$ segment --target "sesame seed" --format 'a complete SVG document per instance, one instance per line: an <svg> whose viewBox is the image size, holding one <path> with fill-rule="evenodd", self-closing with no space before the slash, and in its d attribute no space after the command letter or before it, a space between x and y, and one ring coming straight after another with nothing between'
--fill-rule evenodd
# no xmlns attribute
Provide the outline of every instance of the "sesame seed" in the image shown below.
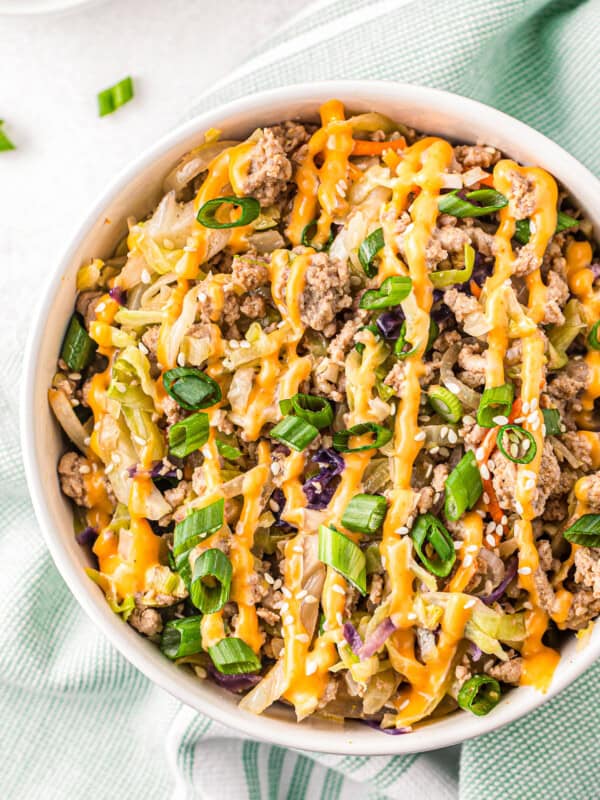
<svg viewBox="0 0 600 800"><path fill-rule="evenodd" d="M467 554L464 559L463 562L463 566L466 567L470 567L473 563L473 557L469 554Z"/></svg>
<svg viewBox="0 0 600 800"><path fill-rule="evenodd" d="M77 372L73 372L68 374L68 377L70 380L77 381L81 379L81 374Z"/></svg>
<svg viewBox="0 0 600 800"><path fill-rule="evenodd" d="M475 424L475 418L469 415L465 415L463 418L463 424L466 425L471 425Z"/></svg>
<svg viewBox="0 0 600 800"><path fill-rule="evenodd" d="M177 362L179 366L184 366L185 364L185 357L183 353L179 353L177 357Z"/></svg>
<svg viewBox="0 0 600 800"><path fill-rule="evenodd" d="M443 425L440 431L440 436L442 439L447 437L448 431L448 427Z"/></svg>
<svg viewBox="0 0 600 800"><path fill-rule="evenodd" d="M91 467L85 464L82 464L79 468L79 472L82 474L87 474L91 472Z"/></svg>
<svg viewBox="0 0 600 800"><path fill-rule="evenodd" d="M297 553L298 554L303 554L303 550L302 546L298 545L297 545L292 548L293 552Z"/></svg>
<svg viewBox="0 0 600 800"><path fill-rule="evenodd" d="M317 598L313 595L308 593L304 599L304 602L310 604L317 602Z"/></svg>
<svg viewBox="0 0 600 800"><path fill-rule="evenodd" d="M470 598L464 605L464 608L467 609L471 608L476 604L476 600L474 598Z"/></svg>
<svg viewBox="0 0 600 800"><path fill-rule="evenodd" d="M454 541L454 548L455 550L459 550L463 548L464 542L462 541Z"/></svg>
<svg viewBox="0 0 600 800"><path fill-rule="evenodd" d="M116 452L111 454L111 459L113 463L117 465L120 463L121 459L120 455Z"/></svg>
<svg viewBox="0 0 600 800"><path fill-rule="evenodd" d="M306 676L309 676L313 674L317 671L317 666L316 662L307 662L305 666L305 672Z"/></svg>
<svg viewBox="0 0 600 800"><path fill-rule="evenodd" d="M264 576L265 581L269 584L272 585L274 582L274 578L269 573L265 573Z"/></svg>
<svg viewBox="0 0 600 800"><path fill-rule="evenodd" d="M483 495L483 500L486 505L488 505L490 502L490 498L488 494L484 492Z"/></svg>
<svg viewBox="0 0 600 800"><path fill-rule="evenodd" d="M280 511L280 507L278 503L274 500L270 500L269 505L270 509L274 512L277 513Z"/></svg>
<svg viewBox="0 0 600 800"><path fill-rule="evenodd" d="M445 383L446 387L446 388L454 394L458 394L460 391L460 387L456 384L450 381Z"/></svg>
<svg viewBox="0 0 600 800"><path fill-rule="evenodd" d="M278 578L275 581L273 584L273 589L276 590L280 588L282 584L282 580Z"/></svg>
<svg viewBox="0 0 600 800"><path fill-rule="evenodd" d="M336 621L339 627L340 625L340 628L343 624L343 619L342 614L341 612L337 612L336 615Z"/></svg>
<svg viewBox="0 0 600 800"><path fill-rule="evenodd" d="M236 340L233 340L229 341L229 346L231 349L235 349L239 348L239 342Z"/></svg>
<svg viewBox="0 0 600 800"><path fill-rule="evenodd" d="M417 614L413 612L408 612L407 615L407 619L412 621L417 619Z"/></svg>
<svg viewBox="0 0 600 800"><path fill-rule="evenodd" d="M197 297L198 301L201 302L205 302L207 299L207 295L205 292L201 291L199 291Z"/></svg>
<svg viewBox="0 0 600 800"><path fill-rule="evenodd" d="M528 575L532 573L531 567L525 566L526 567L521 567L517 570L520 575Z"/></svg>
<svg viewBox="0 0 600 800"><path fill-rule="evenodd" d="M304 643L308 643L310 640L308 634L305 633L295 634L295 639L300 642Z"/></svg>
<svg viewBox="0 0 600 800"><path fill-rule="evenodd" d="M490 547L494 547L496 543L495 538L492 534L487 534L485 538L486 538L486 541Z"/></svg>
<svg viewBox="0 0 600 800"><path fill-rule="evenodd" d="M490 473L488 468L486 464L482 464L480 465L480 469L481 477L485 480L489 480L490 478Z"/></svg>
<svg viewBox="0 0 600 800"><path fill-rule="evenodd" d="M448 441L452 444L453 444L457 443L458 439L457 433L453 429L449 429L448 434Z"/></svg>
<svg viewBox="0 0 600 800"><path fill-rule="evenodd" d="M531 401L530 406L532 410L536 410L538 407L538 400L537 398L533 398Z"/></svg>
<svg viewBox="0 0 600 800"><path fill-rule="evenodd" d="M445 458L449 456L449 450L445 447L440 447L439 450L440 455Z"/></svg>
<svg viewBox="0 0 600 800"><path fill-rule="evenodd" d="M491 533L495 530L496 524L493 520L487 524L486 529L486 533Z"/></svg>
<svg viewBox="0 0 600 800"><path fill-rule="evenodd" d="M104 311L106 308L106 304L105 302L101 302L96 306L95 311L96 313Z"/></svg>
<svg viewBox="0 0 600 800"><path fill-rule="evenodd" d="M147 355L148 355L149 351L145 344L141 341L138 344L138 348L142 354Z"/></svg>
<svg viewBox="0 0 600 800"><path fill-rule="evenodd" d="M249 342L246 340L242 340L240 343L240 347L245 349L249 349L251 347L250 342Z"/></svg>
<svg viewBox="0 0 600 800"><path fill-rule="evenodd" d="M289 614L284 617L283 622L284 625L291 625L294 623L294 619L293 615Z"/></svg>
<svg viewBox="0 0 600 800"><path fill-rule="evenodd" d="M497 524L496 527L496 532L498 535L502 535L503 533L503 525L501 524Z"/></svg>
<svg viewBox="0 0 600 800"><path fill-rule="evenodd" d="M438 446L435 446L430 449L430 453L432 454L436 454L438 453L440 449Z"/></svg>
<svg viewBox="0 0 600 800"><path fill-rule="evenodd" d="M426 436L425 432L423 431L419 431L414 437L415 441L421 441L425 440Z"/></svg>
<svg viewBox="0 0 600 800"><path fill-rule="evenodd" d="M505 525L507 525L508 521L508 519L506 515L502 515L500 523L504 526Z"/></svg>
<svg viewBox="0 0 600 800"><path fill-rule="evenodd" d="M521 503L517 500L515 503L515 508L518 514L522 515L523 513L523 507Z"/></svg>
<svg viewBox="0 0 600 800"><path fill-rule="evenodd" d="M404 709L410 704L410 701L407 697L398 707L398 711L402 711Z"/></svg>
<svg viewBox="0 0 600 800"><path fill-rule="evenodd" d="M508 424L508 419L506 416L502 415L498 415L494 417L493 416L492 420L495 424L500 426Z"/></svg>
<svg viewBox="0 0 600 800"><path fill-rule="evenodd" d="M295 596L297 600L301 600L306 597L308 593L307 590L303 589L302 590L298 592Z"/></svg>
<svg viewBox="0 0 600 800"><path fill-rule="evenodd" d="M292 596L292 594L290 590L285 586L282 589L282 594L287 598L291 598Z"/></svg>
<svg viewBox="0 0 600 800"><path fill-rule="evenodd" d="M141 273L141 279L142 283L146 284L150 284L151 282L151 277L149 272L147 269L143 269Z"/></svg>
<svg viewBox="0 0 600 800"><path fill-rule="evenodd" d="M547 430L545 424L542 423L541 430L543 436L545 437L547 433ZM529 445L529 442L528 443Z"/></svg>
<svg viewBox="0 0 600 800"><path fill-rule="evenodd" d="M177 469L176 474L176 476L178 480L182 480L183 477L183 473L181 469Z"/></svg>
<svg viewBox="0 0 600 800"><path fill-rule="evenodd" d="M289 604L287 601L283 601L278 604L279 610L280 608L281 613L287 613L289 610Z"/></svg>
<svg viewBox="0 0 600 800"><path fill-rule="evenodd" d="M399 535L404 535L408 534L409 530L408 527L404 526L400 526L396 531Z"/></svg>
<svg viewBox="0 0 600 800"><path fill-rule="evenodd" d="M111 463L106 466L105 471L106 474L110 474L113 470L114 468L114 464Z"/></svg>
<svg viewBox="0 0 600 800"><path fill-rule="evenodd" d="M338 594L346 596L345 595L345 591L343 587L338 584L334 584L332 587L332 591L336 592Z"/></svg>
<svg viewBox="0 0 600 800"><path fill-rule="evenodd" d="M473 544L466 547L466 552L469 553L474 553L478 551L479 549L479 547L478 546Z"/></svg>
<svg viewBox="0 0 600 800"><path fill-rule="evenodd" d="M90 445L91 441L91 439L89 436L84 438L84 444L86 447Z"/></svg>
<svg viewBox="0 0 600 800"><path fill-rule="evenodd" d="M529 402L525 401L522 405L522 411L524 414L528 414L530 409L530 405Z"/></svg>
<svg viewBox="0 0 600 800"><path fill-rule="evenodd" d="M279 474L280 470L280 464L277 462L273 462L271 465L271 471L273 475L275 475Z"/></svg>
<svg viewBox="0 0 600 800"><path fill-rule="evenodd" d="M141 437L137 435L132 435L132 438L134 442L141 446L145 446L146 444L146 440ZM113 454L113 461L115 456L116 455L118 454Z"/></svg>

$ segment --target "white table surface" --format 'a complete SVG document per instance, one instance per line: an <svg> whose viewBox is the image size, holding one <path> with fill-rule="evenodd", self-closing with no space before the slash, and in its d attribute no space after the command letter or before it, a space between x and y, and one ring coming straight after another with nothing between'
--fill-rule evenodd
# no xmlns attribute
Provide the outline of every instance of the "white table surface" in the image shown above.
<svg viewBox="0 0 600 800"><path fill-rule="evenodd" d="M260 41L307 4L305 0L111 0L60 15L0 18L0 118L18 150L0 154L0 314L0 349L4 356L23 344L27 323L41 285L91 205L115 173L179 121L199 94L260 46ZM135 80L135 99L111 116L98 118L96 93L130 74Z"/></svg>

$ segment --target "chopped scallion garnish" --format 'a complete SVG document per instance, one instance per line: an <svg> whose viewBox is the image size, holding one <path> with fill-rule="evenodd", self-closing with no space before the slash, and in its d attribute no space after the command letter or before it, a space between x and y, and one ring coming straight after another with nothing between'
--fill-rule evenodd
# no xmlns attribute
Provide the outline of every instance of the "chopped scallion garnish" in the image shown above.
<svg viewBox="0 0 600 800"><path fill-rule="evenodd" d="M483 492L483 486L481 477L473 451L467 451L445 481L445 514L448 520L457 521L467 509L472 509Z"/></svg>
<svg viewBox="0 0 600 800"><path fill-rule="evenodd" d="M378 424L377 423L360 423L348 429L335 432L333 436L333 446L337 451L346 453L363 451L381 447L387 443L392 437L392 431ZM354 437L361 437L370 433L374 438L369 443L356 446L350 446L350 440Z"/></svg>
<svg viewBox="0 0 600 800"><path fill-rule="evenodd" d="M166 391L182 408L192 411L208 408L219 402L222 398L220 386L215 380L198 369L191 367L178 367L165 372L163 376L163 384Z"/></svg>
<svg viewBox="0 0 600 800"><path fill-rule="evenodd" d="M318 428L301 418L294 416L285 416L282 420L273 427L270 432L270 436L287 445L297 451L302 451L316 438L319 433Z"/></svg>
<svg viewBox="0 0 600 800"><path fill-rule="evenodd" d="M236 460L242 456L242 451L217 436L216 441L216 445L219 453L226 459L230 461Z"/></svg>
<svg viewBox="0 0 600 800"><path fill-rule="evenodd" d="M508 383L497 387L489 388L484 390L477 413L477 423L482 427L490 428L498 424L493 420L499 416L508 418L511 412L514 396L514 386Z"/></svg>
<svg viewBox="0 0 600 800"><path fill-rule="evenodd" d="M483 716L490 712L497 704L501 698L501 691L500 686L497 680L487 675L479 674L470 678L463 683L458 693L457 698L458 705L462 708L478 716Z"/></svg>
<svg viewBox="0 0 600 800"><path fill-rule="evenodd" d="M132 99L134 95L134 90L132 78L128 76L113 86L100 92L97 96L98 102L99 116L104 116L112 113Z"/></svg>
<svg viewBox="0 0 600 800"><path fill-rule="evenodd" d="M351 499L344 512L341 522L344 527L351 531L368 534L376 533L380 528L385 517L387 506L385 498L379 495L362 494L358 494Z"/></svg>
<svg viewBox="0 0 600 800"><path fill-rule="evenodd" d="M61 351L61 357L65 362L71 371L79 372L89 365L94 357L97 347L96 343L92 340L85 328L81 317L75 313L71 318L63 343Z"/></svg>
<svg viewBox="0 0 600 800"><path fill-rule="evenodd" d="M313 240L318 228L318 224L315 219L304 227L301 234L301 244L306 247L311 247L318 252L327 251L333 242L333 234L330 232L328 239L324 245L315 244Z"/></svg>
<svg viewBox="0 0 600 800"><path fill-rule="evenodd" d="M4 120L0 120L0 152L5 151L15 150L16 149L13 143L2 129L3 123L4 125Z"/></svg>
<svg viewBox="0 0 600 800"><path fill-rule="evenodd" d="M544 421L546 436L555 436L560 435L563 431L561 425L561 419L559 409L551 408L544 408L542 411Z"/></svg>
<svg viewBox="0 0 600 800"><path fill-rule="evenodd" d="M441 196L438 201L439 211L459 218L478 217L488 215L497 211L506 206L508 202L506 197L493 189L481 189L469 192L464 195L465 199L458 195L459 190L454 190Z"/></svg>
<svg viewBox="0 0 600 800"><path fill-rule="evenodd" d="M524 219L516 221L514 237L520 244L528 244L531 234L531 228L529 219ZM559 210L557 216L557 221L555 233L558 233L576 226L580 223L580 220L574 218Z"/></svg>
<svg viewBox="0 0 600 800"><path fill-rule="evenodd" d="M173 552L176 559L183 553L187 553L209 535L216 532L223 526L224 518L224 500L220 499L203 508L195 510L188 514L183 521L176 524L174 534Z"/></svg>
<svg viewBox="0 0 600 800"><path fill-rule="evenodd" d="M452 538L442 523L432 514L427 513L419 516L410 533L416 551L422 563L427 570L438 577L446 577L451 571L456 558L456 553Z"/></svg>
<svg viewBox="0 0 600 800"><path fill-rule="evenodd" d="M200 624L201 620L201 616L193 616L167 622L164 627L161 639L160 648L167 657L173 660L198 653L202 651L202 640Z"/></svg>
<svg viewBox="0 0 600 800"><path fill-rule="evenodd" d="M318 555L319 560L336 570L358 590L364 595L366 594L366 558L361 549L348 537L333 527L322 525L319 528Z"/></svg>
<svg viewBox="0 0 600 800"><path fill-rule="evenodd" d="M179 458L183 458L201 447L208 441L209 435L209 415L203 412L198 412L187 418L177 422L170 427L168 432L169 444L169 452L173 455Z"/></svg>
<svg viewBox="0 0 600 800"><path fill-rule="evenodd" d="M412 281L410 277L406 276L392 276L385 279L378 290L369 290L364 293L359 304L359 308L370 310L387 308L399 305L410 293L412 286Z"/></svg>
<svg viewBox="0 0 600 800"><path fill-rule="evenodd" d="M215 547L204 551L195 559L190 590L190 596L193 603L203 614L210 614L219 611L229 599L232 574L232 565L226 555L220 550Z"/></svg>
<svg viewBox="0 0 600 800"><path fill-rule="evenodd" d="M382 249L385 244L383 229L378 228L366 237L361 244L358 251L358 258L367 276L372 278L377 273L377 269L373 264L373 260Z"/></svg>
<svg viewBox="0 0 600 800"><path fill-rule="evenodd" d="M452 423L456 423L462 418L463 412L463 407L459 399L448 389L439 385L433 385L428 388L427 393L430 404L436 413L438 413L446 421Z"/></svg>
<svg viewBox="0 0 600 800"><path fill-rule="evenodd" d="M589 348L596 351L600 350L600 341L598 337L598 330L600 325L600 321L596 321L591 328L587 338L587 343Z"/></svg>
<svg viewBox="0 0 600 800"><path fill-rule="evenodd" d="M223 639L216 644L208 648L209 655L218 671L227 675L243 674L258 671L261 667L261 660L248 645L241 639L234 637L229 637Z"/></svg>
<svg viewBox="0 0 600 800"><path fill-rule="evenodd" d="M332 423L334 416L333 409L329 401L325 398L313 395L298 393L291 398L280 401L280 409L283 414L292 414L304 420L319 429L326 427Z"/></svg>
<svg viewBox="0 0 600 800"><path fill-rule="evenodd" d="M225 196L212 199L203 204L197 215L197 221L205 227L212 229L226 229L244 226L254 221L260 214L260 205L259 201L252 197ZM241 215L236 219L223 222L218 221L216 215L223 205L228 205L241 209Z"/></svg>

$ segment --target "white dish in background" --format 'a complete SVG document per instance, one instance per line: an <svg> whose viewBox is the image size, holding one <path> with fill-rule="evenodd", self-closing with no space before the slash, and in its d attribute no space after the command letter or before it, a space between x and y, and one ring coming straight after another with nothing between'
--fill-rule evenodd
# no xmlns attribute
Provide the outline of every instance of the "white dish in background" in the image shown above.
<svg viewBox="0 0 600 800"><path fill-rule="evenodd" d="M463 711L430 723L404 736L386 736L359 723L339 725L312 717L297 725L291 711L277 705L259 717L237 709L238 698L209 681L202 681L168 661L153 644L143 638L111 611L101 591L85 574L86 556L73 537L71 506L60 490L55 467L65 444L47 403L47 389L51 382L64 332L74 304L76 271L82 262L94 256L108 256L126 228L125 219L132 214L139 217L151 210L159 198L161 181L179 157L201 142L203 132L213 126L222 130L224 138L243 138L256 127L291 118L315 118L320 103L335 96L355 112L376 110L418 129L467 142L481 141L495 146L521 162L543 166L564 184L597 228L600 223L600 182L560 147L526 125L494 109L465 98L429 88L387 82L337 81L292 86L247 97L200 115L162 139L124 171L98 201L74 237L48 285L32 325L25 359L21 411L22 447L29 486L39 522L57 567L84 610L122 654L150 679L192 707L233 728L257 738L300 749L358 755L404 754L448 746L497 728L531 711L568 685L600 656L600 628L596 625L586 647L578 647L574 636L566 643L549 692L545 696L526 686L510 691L487 717L476 717Z"/></svg>
<svg viewBox="0 0 600 800"><path fill-rule="evenodd" d="M50 14L62 12L65 13L81 7L98 3L101 0L0 0L0 15L24 16Z"/></svg>

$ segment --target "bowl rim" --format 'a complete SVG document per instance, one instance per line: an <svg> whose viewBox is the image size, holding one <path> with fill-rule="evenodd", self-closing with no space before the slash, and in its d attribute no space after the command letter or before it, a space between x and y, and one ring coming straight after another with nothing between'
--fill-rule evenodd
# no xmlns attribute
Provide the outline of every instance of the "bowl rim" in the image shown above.
<svg viewBox="0 0 600 800"><path fill-rule="evenodd" d="M139 646L134 646L116 615L107 616L104 598L92 592L93 586L79 565L74 562L59 538L58 525L50 516L43 476L37 459L33 423L38 348L50 310L63 278L78 250L105 208L138 176L179 143L192 135L201 133L231 115L255 111L258 122L270 105L281 101L318 103L335 96L350 105L352 95L368 94L375 109L379 100L389 101L391 92L402 102L424 102L441 112L456 116L458 107L476 122L480 114L494 121L513 142L523 137L545 154L545 160L562 161L572 178L570 184L590 187L587 198L594 192L600 198L600 182L581 164L561 147L530 126L492 107L447 91L394 81L337 80L300 83L259 92L219 105L193 117L162 137L121 170L91 206L42 289L25 347L19 421L22 454L28 487L38 523L55 564L76 600L88 616L120 653L151 681L187 705L242 734L280 745L312 751L351 755L401 755L447 747L490 732L520 718L552 698L579 676L600 656L600 638L588 644L569 665L570 669L559 673L546 694L522 688L518 704L505 702L487 717L476 718L471 715L457 715L451 719L455 724L437 730L435 722L414 731L411 735L392 737L371 730L368 737L360 737L360 751L356 749L351 730L340 725L340 736L330 728L320 730L266 716L254 716L235 707L226 707L209 698L198 701L186 687L171 663L157 664L145 653L141 636ZM600 204L594 221L600 223Z"/></svg>

